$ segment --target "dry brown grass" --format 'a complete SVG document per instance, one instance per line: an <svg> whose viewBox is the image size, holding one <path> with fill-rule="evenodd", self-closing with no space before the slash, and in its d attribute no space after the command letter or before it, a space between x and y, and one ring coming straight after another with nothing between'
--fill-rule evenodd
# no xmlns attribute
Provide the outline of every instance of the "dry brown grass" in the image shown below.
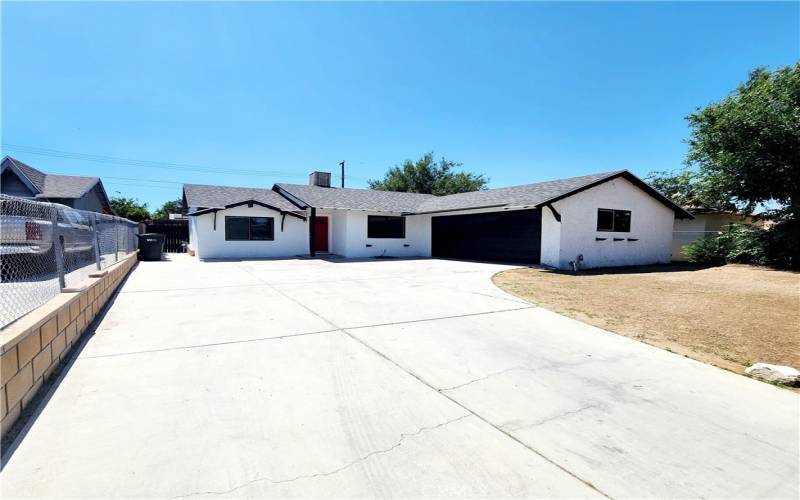
<svg viewBox="0 0 800 500"><path fill-rule="evenodd" d="M494 277L494 283L509 292L531 302L601 328L637 339L696 359L739 372L754 362L764 362L800 367L800 274L743 265L702 268L685 265L671 265L611 270L588 271L578 275L537 269L518 269L500 273Z"/></svg>

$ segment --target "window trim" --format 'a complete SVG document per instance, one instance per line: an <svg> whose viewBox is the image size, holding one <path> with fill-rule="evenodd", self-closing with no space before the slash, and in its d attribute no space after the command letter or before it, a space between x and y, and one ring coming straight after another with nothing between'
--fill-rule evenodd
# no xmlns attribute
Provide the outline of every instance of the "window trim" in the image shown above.
<svg viewBox="0 0 800 500"><path fill-rule="evenodd" d="M607 232L630 233L631 231L632 210L617 209L597 208L596 229L597 232ZM618 229L614 226L617 218L616 215L617 212L626 213L628 214L628 227L626 230ZM600 212L611 212L611 229L600 229Z"/></svg>
<svg viewBox="0 0 800 500"><path fill-rule="evenodd" d="M402 216L380 215L368 215L367 220L367 239L406 239L406 217ZM400 219L402 222L402 231L401 236L370 236L370 223L374 218L385 219Z"/></svg>
<svg viewBox="0 0 800 500"><path fill-rule="evenodd" d="M225 225L224 223L225 232L224 237L226 241L274 241L275 229L274 217L260 216L225 216ZM228 219L248 219L247 232L247 238L233 238L229 237L228 226ZM253 238L252 231L253 222L252 219L267 219L269 224L271 225L271 237L267 238Z"/></svg>

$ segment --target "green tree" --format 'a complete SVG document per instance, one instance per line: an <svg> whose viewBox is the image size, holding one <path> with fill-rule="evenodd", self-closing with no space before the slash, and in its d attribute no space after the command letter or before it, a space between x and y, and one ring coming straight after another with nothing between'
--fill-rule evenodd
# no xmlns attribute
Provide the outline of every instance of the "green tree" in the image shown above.
<svg viewBox="0 0 800 500"><path fill-rule="evenodd" d="M434 155L432 151L416 161L407 160L400 166L395 166L390 169L381 180L368 180L369 188L376 190L420 193L442 195L474 191L485 189L489 180L481 174L476 174L464 172L453 172L452 170L461 166L461 163L441 158L437 163L434 159Z"/></svg>
<svg viewBox="0 0 800 500"><path fill-rule="evenodd" d="M800 62L793 66L783 67L771 72L763 68L754 70L747 81L722 100L688 115L691 133L687 163L697 167L702 180L704 198L714 203L732 203L749 213L762 203L776 202L782 206L781 215L796 218L800 215Z"/></svg>
<svg viewBox="0 0 800 500"><path fill-rule="evenodd" d="M677 204L684 207L691 208L711 208L709 202L704 197L702 179L698 172L690 168L686 168L679 171L663 171L651 172L645 179L651 186L669 198Z"/></svg>
<svg viewBox="0 0 800 500"><path fill-rule="evenodd" d="M723 262L764 263L778 267L800 269L800 145L800 63L770 72L762 67L754 70L747 81L725 98L686 116L691 129L686 169L677 173L653 172L647 179L654 187L680 204L692 207L703 207L752 213L757 207L768 208L758 216L774 220L770 230L739 230L710 237L693 245L689 250L700 260L714 254Z"/></svg>
<svg viewBox="0 0 800 500"><path fill-rule="evenodd" d="M152 215L154 219L162 220L164 219L168 219L170 213L182 213L183 208L182 199L176 199L164 203L161 208L157 209Z"/></svg>
<svg viewBox="0 0 800 500"><path fill-rule="evenodd" d="M112 208L117 215L133 221L139 222L145 220L149 220L151 217L146 203L139 202L137 199L124 197L117 192L117 196L112 197L110 201Z"/></svg>

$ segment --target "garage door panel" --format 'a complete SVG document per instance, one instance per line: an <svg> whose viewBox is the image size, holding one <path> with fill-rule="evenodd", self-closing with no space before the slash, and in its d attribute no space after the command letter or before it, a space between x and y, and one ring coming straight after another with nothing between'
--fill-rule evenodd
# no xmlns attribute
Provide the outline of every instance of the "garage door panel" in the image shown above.
<svg viewBox="0 0 800 500"><path fill-rule="evenodd" d="M541 210L535 209L501 212L445 216L437 216L432 218L432 230L433 256L437 257L527 263L539 263L541 240Z"/></svg>

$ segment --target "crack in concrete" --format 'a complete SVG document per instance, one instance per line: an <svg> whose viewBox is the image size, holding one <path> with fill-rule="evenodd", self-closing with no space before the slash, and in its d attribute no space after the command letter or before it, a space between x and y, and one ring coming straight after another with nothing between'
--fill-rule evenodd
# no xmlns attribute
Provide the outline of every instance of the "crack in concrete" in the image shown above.
<svg viewBox="0 0 800 500"><path fill-rule="evenodd" d="M398 441L389 447L370 452L342 466L330 471L311 474L304 474L285 479L273 480L268 477L258 477L224 491L202 491L189 493L173 497L173 500L204 495L222 495L229 494L248 486L260 482L268 482L272 484L277 484L288 483L303 479L312 479L334 475L343 471L376 455L389 453L402 445L407 438L417 436L426 431L434 430L448 425L472 416L472 412L460 416L432 426L424 426L411 433L401 433Z"/></svg>
<svg viewBox="0 0 800 500"><path fill-rule="evenodd" d="M354 328L342 328L318 313L313 309L294 297L274 286L269 286L274 290L294 302L333 327L339 329L351 338L423 384L465 410L480 420L503 434L523 447L534 453L575 479L607 498L612 498L593 484L542 453L499 426L491 422L486 418L449 395L445 392L439 390L431 383L391 358L350 331ZM489 314L538 307L530 304L529 306L506 310L463 315L467 316ZM266 281L242 268L242 271L253 276L269 285ZM417 322L412 320L406 323Z"/></svg>
<svg viewBox="0 0 800 500"><path fill-rule="evenodd" d="M444 392L453 390L461 388L471 384L485 380L489 378L513 371L535 371L535 369L523 366L517 366L495 372L490 373L482 377L476 378L460 384L446 388L438 389L439 392Z"/></svg>
<svg viewBox="0 0 800 500"><path fill-rule="evenodd" d="M536 367L526 366L517 366L490 373L484 376L470 380L466 382L445 388L437 389L440 392L445 392L455 390L469 385L474 383L483 381L493 377L514 371L527 371L533 373L544 370L556 368L566 368L580 366L591 361L586 359L572 363L543 363Z"/></svg>
<svg viewBox="0 0 800 500"><path fill-rule="evenodd" d="M594 403L590 403L573 410L566 411L540 420L532 423L514 427L509 427L508 424L500 425L502 429L512 432L531 428L539 426L549 422L555 420L571 415L583 412L584 411L595 408L600 408L601 405Z"/></svg>

